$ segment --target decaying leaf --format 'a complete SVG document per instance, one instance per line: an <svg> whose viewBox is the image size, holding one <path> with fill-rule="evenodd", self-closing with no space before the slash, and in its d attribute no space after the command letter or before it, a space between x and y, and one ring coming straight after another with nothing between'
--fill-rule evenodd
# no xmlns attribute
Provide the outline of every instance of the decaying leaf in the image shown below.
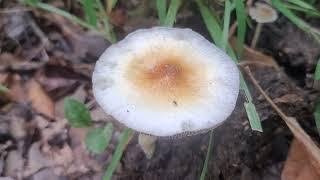
<svg viewBox="0 0 320 180"><path fill-rule="evenodd" d="M310 156L306 150L305 151L304 147L298 140L294 139L292 142L290 150L281 176L282 180L319 180L320 178L320 167L316 166L315 164L311 162L312 160Z"/></svg>
<svg viewBox="0 0 320 180"><path fill-rule="evenodd" d="M36 111L45 115L50 118L54 118L54 104L51 99L46 93L40 85L39 83L34 80L30 80L28 84L28 97L31 102L32 106Z"/></svg>

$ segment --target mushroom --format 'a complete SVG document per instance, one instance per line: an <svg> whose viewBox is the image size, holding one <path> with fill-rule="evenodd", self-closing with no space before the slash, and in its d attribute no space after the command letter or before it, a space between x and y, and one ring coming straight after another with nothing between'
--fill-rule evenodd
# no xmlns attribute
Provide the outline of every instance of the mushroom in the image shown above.
<svg viewBox="0 0 320 180"><path fill-rule="evenodd" d="M168 136L173 136L190 132L194 133L213 128L224 122L234 109L239 91L239 72L236 65L227 54L211 43L199 34L189 29L162 27L154 27L149 29L142 29L131 33L121 41L110 46L101 56L97 62L92 77L94 95L98 103L106 113L110 114L117 120L132 129L141 133L159 137Z"/></svg>
<svg viewBox="0 0 320 180"><path fill-rule="evenodd" d="M251 48L255 48L263 25L263 23L270 23L275 21L278 17L276 10L275 10L270 6L264 3L261 3L257 2L254 7L250 7L249 9L249 13L250 17L256 21L257 23L256 29L251 43Z"/></svg>

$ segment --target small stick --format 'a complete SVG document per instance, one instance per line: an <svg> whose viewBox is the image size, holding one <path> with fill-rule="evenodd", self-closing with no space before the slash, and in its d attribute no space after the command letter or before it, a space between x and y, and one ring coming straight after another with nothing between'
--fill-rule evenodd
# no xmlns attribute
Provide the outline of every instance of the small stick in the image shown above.
<svg viewBox="0 0 320 180"><path fill-rule="evenodd" d="M261 87L257 81L252 74L248 66L244 68L244 69L253 83L253 84L260 92L265 98L267 101L285 122L297 140L301 142L305 147L307 151L311 156L310 161L311 159L311 163L314 163L316 167L320 167L320 150L310 137L301 127L297 121L296 118L287 116L272 100Z"/></svg>

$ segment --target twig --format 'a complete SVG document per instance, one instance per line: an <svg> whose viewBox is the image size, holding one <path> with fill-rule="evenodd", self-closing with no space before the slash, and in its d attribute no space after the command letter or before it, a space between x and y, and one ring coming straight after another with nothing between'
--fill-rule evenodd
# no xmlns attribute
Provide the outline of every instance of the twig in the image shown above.
<svg viewBox="0 0 320 180"><path fill-rule="evenodd" d="M244 69L253 83L253 84L260 92L265 98L267 101L285 122L297 140L301 142L305 147L306 150L308 151L312 158L311 157L311 162L316 164L316 167L320 167L320 150L310 137L301 127L297 121L296 118L287 116L272 100L261 87L250 71L249 67L245 67Z"/></svg>

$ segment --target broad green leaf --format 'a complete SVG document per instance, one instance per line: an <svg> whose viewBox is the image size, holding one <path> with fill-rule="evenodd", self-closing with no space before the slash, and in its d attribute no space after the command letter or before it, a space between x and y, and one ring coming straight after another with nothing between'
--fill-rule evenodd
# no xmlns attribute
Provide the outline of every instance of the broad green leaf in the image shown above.
<svg viewBox="0 0 320 180"><path fill-rule="evenodd" d="M182 4L182 0L171 0L168 10L166 17L166 18L163 25L166 26L172 27L176 19L176 15L181 4Z"/></svg>
<svg viewBox="0 0 320 180"><path fill-rule="evenodd" d="M88 0L81 0L83 5L83 9L85 14L86 21L93 26L96 26L97 24L97 19L94 7L94 2L96 1Z"/></svg>
<svg viewBox="0 0 320 180"><path fill-rule="evenodd" d="M315 77L314 75L315 80L320 80L320 59L319 59L317 64L315 72Z"/></svg>
<svg viewBox="0 0 320 180"><path fill-rule="evenodd" d="M314 113L314 115L316 126L319 134L320 136L320 102L317 102L316 105Z"/></svg>
<svg viewBox="0 0 320 180"><path fill-rule="evenodd" d="M157 9L158 13L158 17L159 17L160 24L164 24L167 12L167 0L156 0Z"/></svg>
<svg viewBox="0 0 320 180"><path fill-rule="evenodd" d="M249 119L250 125L252 129L253 130L262 132L261 120L260 119L257 113L256 114L256 109L254 105L252 105L254 104L250 102L248 103L244 103L245 108Z"/></svg>
<svg viewBox="0 0 320 180"><path fill-rule="evenodd" d="M242 55L244 44L245 37L246 31L246 11L244 3L242 0L235 0L236 10L236 16L238 25L237 32L237 42L236 46L238 58L240 58Z"/></svg>
<svg viewBox="0 0 320 180"><path fill-rule="evenodd" d="M104 175L103 180L110 180L112 176L112 175L116 168L122 156L124 150L127 144L128 143L133 132L131 129L127 128L121 133L119 142L116 148L112 158L111 162L107 168L107 169Z"/></svg>
<svg viewBox="0 0 320 180"><path fill-rule="evenodd" d="M64 110L65 118L67 119L71 126L78 128L85 127L89 126L91 123L91 118L90 113L86 106L82 103L74 99L69 98L65 98L64 103Z"/></svg>
<svg viewBox="0 0 320 180"><path fill-rule="evenodd" d="M113 131L113 127L112 123L108 123L104 128L94 128L89 131L86 137L85 142L86 145L88 150L94 153L99 154L105 151L105 150L109 144L110 140L112 136Z"/></svg>

